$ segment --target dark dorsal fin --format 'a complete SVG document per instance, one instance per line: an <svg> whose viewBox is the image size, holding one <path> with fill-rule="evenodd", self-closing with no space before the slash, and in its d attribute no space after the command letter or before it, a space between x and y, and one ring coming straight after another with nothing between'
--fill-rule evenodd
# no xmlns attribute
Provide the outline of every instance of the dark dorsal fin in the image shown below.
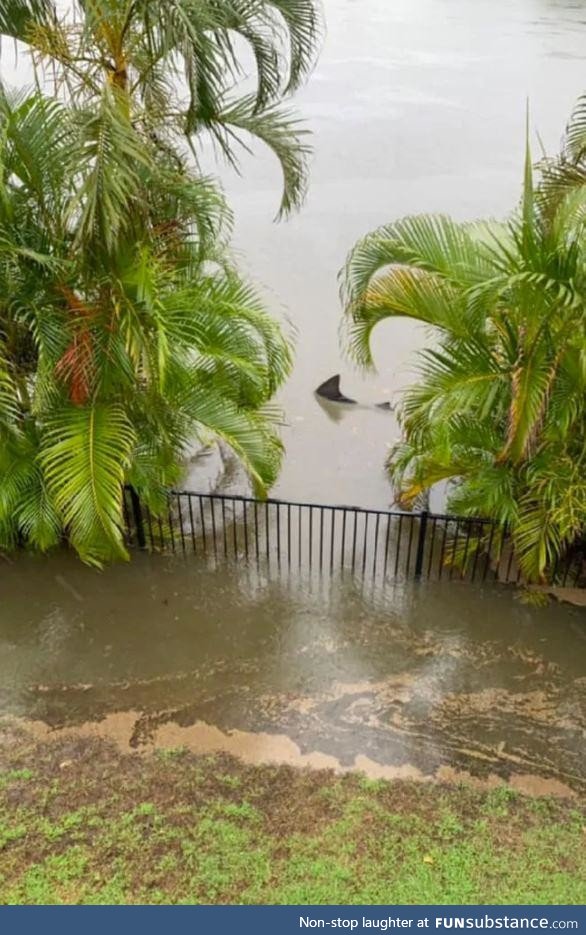
<svg viewBox="0 0 586 935"><path fill-rule="evenodd" d="M343 395L340 389L340 375L338 374L333 376L324 382L317 388L316 392L319 396L328 400L343 403L349 403L354 404L356 401Z"/></svg>

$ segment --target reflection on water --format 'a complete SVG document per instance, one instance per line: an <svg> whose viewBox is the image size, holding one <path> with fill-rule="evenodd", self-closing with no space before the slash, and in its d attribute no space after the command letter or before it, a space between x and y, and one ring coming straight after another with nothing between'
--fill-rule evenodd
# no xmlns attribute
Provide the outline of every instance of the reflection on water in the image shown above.
<svg viewBox="0 0 586 935"><path fill-rule="evenodd" d="M264 750L271 759L270 738L291 744L303 754L317 753L343 765L374 763L428 775L447 769L467 770L476 775L533 774L586 788L586 622L582 611L556 604L538 611L521 605L504 587L477 588L457 581L372 588L350 575L317 576L304 582L275 572L268 578L254 566L229 564L214 571L194 561L139 555L131 565L113 568L101 574L81 566L72 556L58 555L49 560L26 558L0 566L0 698L3 712L42 721L54 727L78 725L124 711L134 712L127 740L138 747L163 730L167 740L192 727L201 741L206 724L246 749L247 738L269 737Z"/></svg>

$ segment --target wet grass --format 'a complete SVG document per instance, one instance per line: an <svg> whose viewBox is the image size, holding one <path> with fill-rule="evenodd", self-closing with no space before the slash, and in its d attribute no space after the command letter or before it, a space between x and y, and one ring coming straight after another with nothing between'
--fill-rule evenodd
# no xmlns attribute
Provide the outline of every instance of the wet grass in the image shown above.
<svg viewBox="0 0 586 935"><path fill-rule="evenodd" d="M524 798L503 788L491 792L402 782L393 783L278 767L248 767L229 757L198 757L172 750L146 757L121 754L108 744L87 738L40 744L6 726L0 736L0 902L32 904L65 903L396 903L585 903L586 892L586 802Z"/></svg>

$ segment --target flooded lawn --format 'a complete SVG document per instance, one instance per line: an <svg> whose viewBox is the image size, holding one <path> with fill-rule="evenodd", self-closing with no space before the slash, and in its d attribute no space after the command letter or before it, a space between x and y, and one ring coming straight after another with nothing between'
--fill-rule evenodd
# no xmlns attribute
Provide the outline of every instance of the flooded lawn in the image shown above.
<svg viewBox="0 0 586 935"><path fill-rule="evenodd" d="M113 738L124 749L186 746L197 752L233 752L252 764L267 761L341 769L357 768L374 777L459 779L462 773L491 784L503 779L528 792L586 792L586 615L581 609L555 604L539 609L522 605L511 590L497 585L482 587L455 581L370 586L348 575L301 580L238 563L211 570L192 559L137 555L131 564L99 573L82 566L73 556L62 554L48 558L23 557L0 565L0 713L31 720L38 736L61 736L72 729Z"/></svg>

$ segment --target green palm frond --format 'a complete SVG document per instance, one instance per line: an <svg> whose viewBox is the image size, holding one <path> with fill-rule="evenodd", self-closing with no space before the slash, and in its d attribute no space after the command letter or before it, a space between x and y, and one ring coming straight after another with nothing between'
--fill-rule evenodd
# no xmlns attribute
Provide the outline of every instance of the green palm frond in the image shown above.
<svg viewBox="0 0 586 935"><path fill-rule="evenodd" d="M576 185L572 185L565 194L552 218L552 235L557 242L579 245L586 227L586 167L581 179Z"/></svg>
<svg viewBox="0 0 586 935"><path fill-rule="evenodd" d="M192 402L191 412L196 428L204 432L203 439L208 432L226 442L238 457L250 476L255 493L264 497L277 478L281 464L283 453L282 443L265 414L243 409L228 401L223 393L214 395L212 388L204 382L201 388L206 392L190 392L189 397ZM186 398L185 405L190 401Z"/></svg>
<svg viewBox="0 0 586 935"><path fill-rule="evenodd" d="M559 205L566 198L584 189L586 185L586 95L581 95L567 126L561 153L555 159L544 159L541 168L541 182L536 194L546 217L550 218L554 217Z"/></svg>
<svg viewBox="0 0 586 935"><path fill-rule="evenodd" d="M490 348L480 341L469 340L455 345L443 345L438 348L428 348L419 354L422 382L406 394L403 410L407 421L424 409L427 417L441 422L455 415L472 414L482 421L488 418L496 419L499 408L499 399L507 382L507 374L502 371L495 360Z"/></svg>
<svg viewBox="0 0 586 935"><path fill-rule="evenodd" d="M531 444L535 442L535 432L547 402L547 396L555 379L558 362L547 358L542 347L538 346L529 358L521 360L511 374L511 400L509 413L508 428L505 445L499 457L501 461L509 458L515 463L522 461L528 453Z"/></svg>
<svg viewBox="0 0 586 935"><path fill-rule="evenodd" d="M499 523L502 527L506 524L511 527L516 527L519 516L518 493L514 479L506 465L498 465L491 459L476 458L467 465L467 470L460 476L464 479L450 491L449 508L457 515L476 517L481 516L489 516Z"/></svg>
<svg viewBox="0 0 586 935"><path fill-rule="evenodd" d="M536 206L533 176L533 166L531 154L529 135L530 131L529 116L529 108L527 108L525 154L524 175L521 208L521 222L520 226L522 234L522 255L527 259L534 257L538 242L538 233L537 226L539 222L539 217Z"/></svg>
<svg viewBox="0 0 586 935"><path fill-rule="evenodd" d="M43 219L47 224L65 188L70 184L78 153L75 127L67 109L57 101L48 99L39 93L7 95L0 87L0 124L5 130L2 160L7 174L35 196L39 209L43 211Z"/></svg>
<svg viewBox="0 0 586 935"><path fill-rule="evenodd" d="M392 224L380 228L359 241L350 254L343 272L343 296L347 307L351 310L362 303L375 276L387 266L400 265L434 274L459 287L472 287L495 272L488 253L482 249L472 235L470 228L441 215L423 215L404 218Z"/></svg>
<svg viewBox="0 0 586 935"><path fill-rule="evenodd" d="M510 525L518 565L528 580L542 580L584 532L586 517L586 267L584 228L586 217L586 166L583 148L585 105L582 99L571 122L562 156L541 166L538 184L534 184L530 150L527 142L522 202L506 223L477 222L461 225L441 216L408 217L381 228L359 241L350 255L342 275L342 290L346 308L345 334L350 353L363 367L372 365L370 340L373 329L383 319L403 316L432 325L436 333L435 344L419 354L418 383L406 392L399 413L404 439L393 448L387 467L404 501L411 503L422 491L443 480L449 482L448 508L461 515L488 517Z"/></svg>
<svg viewBox="0 0 586 935"><path fill-rule="evenodd" d="M45 552L59 544L62 536L62 521L48 490L41 469L37 466L19 500L15 506L14 515L20 535L28 545Z"/></svg>
<svg viewBox="0 0 586 935"><path fill-rule="evenodd" d="M231 232L233 218L232 213L224 195L213 178L203 176L195 177L187 171L171 171L164 168L157 170L158 187L157 216L154 231L159 251L165 255L173 250L175 260L191 268L190 272L196 275L199 271L193 267L207 260L218 262L222 260L228 237ZM187 232L190 240L177 241L177 227Z"/></svg>
<svg viewBox="0 0 586 935"><path fill-rule="evenodd" d="M0 422L3 432L12 432L18 430L21 414L18 399L17 387L8 367L6 359L4 355L2 346L0 344Z"/></svg>
<svg viewBox="0 0 586 935"><path fill-rule="evenodd" d="M232 41L232 34L239 34L250 46L254 56L257 73L257 107L261 109L278 96L295 90L308 74L315 60L322 32L320 12L317 3L311 0L227 0L221 3L200 4L192 0L171 0L162 8L153 6L153 0L145 0L137 5L139 16L144 24L147 44L158 57L180 51L185 63L186 75L191 95L190 110L201 113L208 105L214 106L225 88L226 75L234 77L240 72L238 57Z"/></svg>
<svg viewBox="0 0 586 935"><path fill-rule="evenodd" d="M540 580L543 576L544 570L553 563L561 551L562 541L556 524L552 522L545 504L531 497L527 497L523 500L517 522L514 528L514 539L516 551L520 558L523 571L529 580Z"/></svg>
<svg viewBox="0 0 586 935"><path fill-rule="evenodd" d="M48 417L42 444L40 457L48 492L58 511L71 542L85 561L98 565L113 558L126 556L121 527L121 502L125 472L135 440L134 432L126 414L120 405L95 404L84 407L67 406Z"/></svg>
<svg viewBox="0 0 586 935"><path fill-rule="evenodd" d="M292 113L277 106L271 106L258 111L254 95L249 95L210 114L206 127L224 154L235 167L238 163L234 148L235 144L248 151L247 135L261 140L275 155L280 165L283 178L283 193L277 217L285 216L302 203L306 191L308 172L308 161L312 150L305 141L309 133Z"/></svg>
<svg viewBox="0 0 586 935"><path fill-rule="evenodd" d="M544 163L541 186L537 193L537 197L542 204L545 212L555 216L555 209L564 199L573 195L576 191L580 192L586 184L586 166L569 163L562 158L558 160L554 160Z"/></svg>
<svg viewBox="0 0 586 935"><path fill-rule="evenodd" d="M165 299L164 305L170 341L198 349L201 354L213 348L221 354L223 348L229 357L234 355L248 362L263 375L263 402L270 398L291 372L292 362L291 348L278 323L267 313L254 290L235 277L203 277L195 284L175 291Z"/></svg>
<svg viewBox="0 0 586 935"><path fill-rule="evenodd" d="M310 72L313 67L323 32L323 26L320 7L312 0L266 0L265 4L269 9L274 8L282 18L286 25L289 43L289 79L285 90L289 93L297 89Z"/></svg>
<svg viewBox="0 0 586 935"><path fill-rule="evenodd" d="M582 95L579 99L566 129L564 144L567 158L577 164L583 160L586 156L586 95Z"/></svg>
<svg viewBox="0 0 586 935"><path fill-rule="evenodd" d="M102 242L110 251L114 248L121 232L132 226L135 214L141 211L141 170L150 168L150 155L143 142L133 129L122 97L114 88L105 86L98 111L88 116L82 127L83 148L80 154L80 171L83 181L70 208L70 219L77 222L77 243L95 244L97 249Z"/></svg>
<svg viewBox="0 0 586 935"><path fill-rule="evenodd" d="M16 437L11 433L6 433L3 429L0 439L0 522L5 526L9 524L17 507L30 484L35 472L35 466L33 457L35 449L34 443L29 434L21 434Z"/></svg>
<svg viewBox="0 0 586 935"><path fill-rule="evenodd" d="M359 303L350 308L346 326L350 353L359 364L368 367L373 365L370 349L371 334L378 323L389 317L406 317L426 323L449 333L465 337L473 331L473 324L466 305L466 296L437 274L403 266L397 266L371 280Z"/></svg>
<svg viewBox="0 0 586 935"><path fill-rule="evenodd" d="M44 21L54 13L54 7L51 0L4 0L0 6L0 35L8 36L25 42L32 24Z"/></svg>

